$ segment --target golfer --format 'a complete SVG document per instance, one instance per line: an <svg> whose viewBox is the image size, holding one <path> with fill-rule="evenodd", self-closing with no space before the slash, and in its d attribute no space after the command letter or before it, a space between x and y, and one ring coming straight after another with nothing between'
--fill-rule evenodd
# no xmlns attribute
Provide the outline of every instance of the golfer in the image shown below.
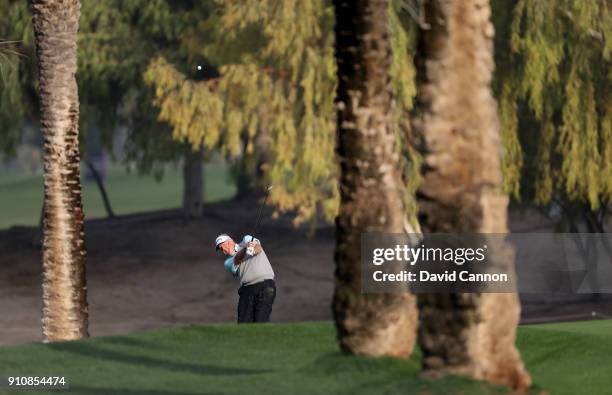
<svg viewBox="0 0 612 395"><path fill-rule="evenodd" d="M267 257L258 240L249 235L245 236L240 244L236 244L234 240L226 234L221 234L216 238L215 243L216 250L222 252L227 258L224 264L227 270L235 277L239 277L241 285L238 291L239 296L238 311L238 323L260 322L269 322L273 304L276 294L276 289L273 270Z"/></svg>

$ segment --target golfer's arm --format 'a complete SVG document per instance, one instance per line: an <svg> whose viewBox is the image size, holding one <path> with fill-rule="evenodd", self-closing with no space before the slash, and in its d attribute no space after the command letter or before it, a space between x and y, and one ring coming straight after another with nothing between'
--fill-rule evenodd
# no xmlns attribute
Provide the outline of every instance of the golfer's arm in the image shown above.
<svg viewBox="0 0 612 395"><path fill-rule="evenodd" d="M239 250L234 257L234 264L237 266L241 264L244 260L246 252L246 248L242 248L244 249Z"/></svg>

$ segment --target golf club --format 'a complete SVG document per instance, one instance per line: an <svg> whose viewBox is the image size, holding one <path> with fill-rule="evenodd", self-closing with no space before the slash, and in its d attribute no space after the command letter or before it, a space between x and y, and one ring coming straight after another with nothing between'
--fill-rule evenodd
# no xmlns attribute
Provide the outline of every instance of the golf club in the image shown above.
<svg viewBox="0 0 612 395"><path fill-rule="evenodd" d="M253 228L251 233L250 233L252 240L255 240L254 234L261 221L261 215L266 202L269 195L269 191L273 188L273 186L269 186L266 191L266 194L263 202L260 206L258 214L255 225ZM247 252L246 250L247 255L252 256L253 256L255 250L251 247L247 247Z"/></svg>
<svg viewBox="0 0 612 395"><path fill-rule="evenodd" d="M265 207L267 199L269 195L270 189L271 191L273 187L271 184L266 190L266 194L263 202L260 206L258 214L255 225L251 233L250 233L254 238L254 234L259 225L261 221L261 217L264 206Z"/></svg>

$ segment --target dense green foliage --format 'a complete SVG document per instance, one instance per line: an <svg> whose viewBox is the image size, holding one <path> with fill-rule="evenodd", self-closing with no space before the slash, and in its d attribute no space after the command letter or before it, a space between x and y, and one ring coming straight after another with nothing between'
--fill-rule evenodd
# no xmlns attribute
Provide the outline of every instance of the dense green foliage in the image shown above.
<svg viewBox="0 0 612 395"><path fill-rule="evenodd" d="M79 89L84 117L82 130L86 132L90 124L102 128L105 143L110 146L112 136L118 125L125 126L128 134L126 145L126 160L137 165L138 169L143 172L153 171L159 175L165 162L180 160L189 147L173 142L168 125L158 120L159 112L153 104L153 93L143 81L144 70L151 59L162 54L170 59L184 61L187 57L180 44L182 33L189 22L183 13L194 8L193 2L186 0L169 2L165 0L145 1L140 0L132 1L105 0L97 2L87 2L83 3L79 41Z"/></svg>
<svg viewBox="0 0 612 395"><path fill-rule="evenodd" d="M85 136L92 127L100 128L106 146L111 147L113 135L121 125L127 129L126 160L145 172L161 170L165 162L179 160L188 148L172 140L169 127L158 119L159 112L152 102L152 91L143 82L144 70L153 57L163 55L172 60L188 59L180 43L183 31L190 21L186 16L185 11L196 8L191 1L141 0L129 1L106 0L82 3L78 43L78 70L77 77L81 110L81 137ZM17 48L28 57L12 60L6 70L0 95L0 149L10 156L19 142L25 123L37 124L38 108L35 94L36 74L36 60L32 40L31 14L26 1L0 0L0 36L9 40L18 40Z"/></svg>
<svg viewBox="0 0 612 395"><path fill-rule="evenodd" d="M164 162L179 160L189 149L215 151L239 164L247 179L275 186L270 200L281 211L296 210L298 220L315 219L320 211L328 221L336 214L338 198L335 153L335 66L333 54L333 12L329 1L219 0L205 2L153 0L83 2L79 42L79 91L81 102L82 135L98 126L108 146L118 125L127 127L127 160L143 171L161 170ZM580 204L593 211L610 204L612 197L612 106L610 98L612 20L608 1L550 0L492 0L496 34L496 77L494 86L498 99L504 149L505 189L522 202ZM0 0L0 38L20 41L9 46L25 56L0 56L0 152L11 155L20 141L24 124L37 122L36 73L30 17L26 1ZM396 103L395 112L403 154L407 213L414 212L414 192L419 183L420 160L415 151L408 118L415 92L413 58L416 27L402 0L390 1L390 35L394 56L391 71Z"/></svg>
<svg viewBox="0 0 612 395"><path fill-rule="evenodd" d="M190 81L175 70L175 66L161 58L151 64L146 76L148 82L156 87L156 103L161 109L161 118L171 124L176 138L219 150L228 155L253 154L258 136L265 144L258 147L267 157L263 167L265 182L275 185L270 198L280 211L297 210L296 222L315 218L318 209L328 221L336 215L338 201L337 174L334 149L336 125L334 103L336 79L333 45L333 11L330 2L309 1L250 1L218 0L216 12L186 33L186 46L219 68L220 77L198 82ZM405 14L405 24L401 21L399 3L394 1L390 8L391 34L394 57L391 71L397 104L395 110L398 127L398 138L404 142L406 162L407 204L413 205L412 196L417 183L416 155L407 142L410 134L407 117L415 91L411 53L414 49L414 28ZM200 46L194 37L206 37Z"/></svg>
<svg viewBox="0 0 612 395"><path fill-rule="evenodd" d="M335 112L333 106L335 91L335 72L332 30L333 16L329 2L299 1L278 2L271 0L260 2L217 0L213 12L185 30L182 43L190 58L205 59L219 68L220 75L199 83L180 73L172 59L159 59L151 64L147 72L148 82L156 86L156 103L162 110L162 119L172 125L174 138L218 150L229 156L264 156L264 182L276 185L270 200L282 211L297 209L297 221L315 217L318 208L328 220L334 217L337 207L336 165L334 151ZM612 131L610 91L610 35L612 24L608 1L555 0L545 4L535 0L493 0L494 17L497 29L496 44L497 73L494 88L497 92L505 153L503 162L506 190L520 200L545 205L553 201L565 207L572 202L587 206L592 210L607 206L612 199ZM413 64L415 25L396 0L390 4L390 30L394 57L391 70L397 106L395 110L405 167L407 212L414 212L414 192L419 183L419 158L414 151L408 116L415 90ZM257 137L263 137L263 144L256 145Z"/></svg>
<svg viewBox="0 0 612 395"><path fill-rule="evenodd" d="M389 358L368 358L339 355L335 338L335 331L331 323L298 323L300 324L220 325L160 330L56 344L35 344L0 348L0 369L6 374L64 374L70 378L70 394L192 394L201 393L232 394L255 393L278 394L369 394L373 393L398 394L482 394L505 393L488 385L457 377L449 377L439 380L423 380L418 377L420 366L418 352L408 361ZM584 322L518 327L518 346L534 379L535 393L545 392L553 394L603 394L609 390L609 356L612 351L612 321Z"/></svg>
<svg viewBox="0 0 612 395"><path fill-rule="evenodd" d="M34 72L34 63L30 60L34 57L33 42L33 32L31 24L31 15L29 11L27 2L17 2L9 0L0 0L0 37L4 43L0 45L2 49L0 53L0 155L12 155L21 140L21 134L27 118L31 118L34 114L32 110L36 101L33 89L34 85L31 76Z"/></svg>
<svg viewBox="0 0 612 395"><path fill-rule="evenodd" d="M585 1L567 0L553 0L544 2L536 0L518 0L514 1L496 1L497 25L497 87L506 157L504 162L507 189L515 195L540 204L546 204L552 201L581 202L595 209L612 202L612 103L610 93L612 78L612 44L609 38L612 33L612 17L609 2L604 0Z"/></svg>

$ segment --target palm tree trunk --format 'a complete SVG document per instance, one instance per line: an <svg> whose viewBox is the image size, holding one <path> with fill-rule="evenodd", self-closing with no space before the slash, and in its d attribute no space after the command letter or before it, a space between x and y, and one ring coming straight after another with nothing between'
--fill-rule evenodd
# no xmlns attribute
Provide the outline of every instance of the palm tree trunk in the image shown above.
<svg viewBox="0 0 612 395"><path fill-rule="evenodd" d="M465 233L482 234L507 233L507 196L501 192L502 176L500 164L501 148L495 102L489 89L493 71L493 31L488 0L428 0L425 10L425 18L428 28L422 30L416 59L419 85L418 109L420 116L414 119L414 129L424 138L424 181L418 193L421 224L426 233ZM516 294L419 294L418 299L420 321L419 342L423 352L423 367L426 375L436 377L449 372L466 375L523 390L531 383L515 345L516 329L519 320L520 305ZM507 258L498 265L512 265L512 251L502 243L497 243L496 248L505 250ZM495 245L496 241L490 239L489 244Z"/></svg>
<svg viewBox="0 0 612 395"><path fill-rule="evenodd" d="M44 147L44 184L43 293L42 329L44 341L70 340L88 336L88 309L86 295L85 256L86 252L84 240L83 213L81 198L79 146L78 136L79 112L78 90L75 75L77 68L77 33L79 24L80 0L32 0L34 30L39 71L39 96L41 111L41 129Z"/></svg>
<svg viewBox="0 0 612 395"><path fill-rule="evenodd" d="M402 233L405 212L402 201L403 184L401 180L398 150L392 115L393 105L389 73L391 57L387 30L388 6L386 0L335 0L336 24L336 54L339 84L337 90L338 125L337 152L341 169L340 184L341 202L336 224L336 285L333 303L333 310L341 349L350 353L375 356L389 355L407 357L412 351L416 335L416 309L414 296L408 293L392 294L361 294L360 262L362 233L370 232Z"/></svg>

